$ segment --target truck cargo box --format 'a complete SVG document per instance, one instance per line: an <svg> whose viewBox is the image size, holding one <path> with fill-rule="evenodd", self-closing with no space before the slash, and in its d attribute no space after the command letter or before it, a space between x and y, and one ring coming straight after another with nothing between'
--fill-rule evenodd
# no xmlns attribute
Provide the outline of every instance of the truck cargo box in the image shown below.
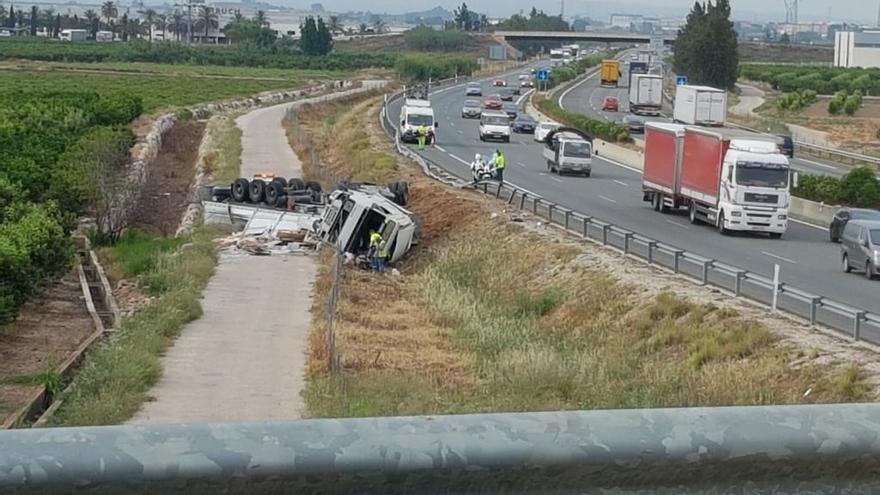
<svg viewBox="0 0 880 495"><path fill-rule="evenodd" d="M658 123L648 123L645 128L645 144L643 174L643 188L662 191L667 194L675 195L679 193L678 181L680 173L683 148L683 141L685 126L676 124Z"/></svg>
<svg viewBox="0 0 880 495"><path fill-rule="evenodd" d="M724 90L703 86L682 85L676 87L676 92L673 115L674 121L691 125L723 126L726 120L727 104L727 94Z"/></svg>
<svg viewBox="0 0 880 495"><path fill-rule="evenodd" d="M629 92L629 103L631 112L637 114L646 114L659 115L662 107L662 97L663 99L662 87L663 81L662 76L651 74L637 74L632 76Z"/></svg>
<svg viewBox="0 0 880 495"><path fill-rule="evenodd" d="M716 203L718 198L723 160L729 141L723 140L718 133L697 128L689 127L685 129L683 144L683 151L681 167L681 195L699 201L710 204Z"/></svg>

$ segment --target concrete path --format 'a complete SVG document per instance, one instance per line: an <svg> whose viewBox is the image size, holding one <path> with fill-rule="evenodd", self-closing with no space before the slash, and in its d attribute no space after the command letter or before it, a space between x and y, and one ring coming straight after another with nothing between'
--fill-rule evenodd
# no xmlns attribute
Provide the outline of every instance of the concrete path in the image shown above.
<svg viewBox="0 0 880 495"><path fill-rule="evenodd" d="M315 258L305 256L256 256L224 254L203 295L204 316L186 326L163 360L164 375L150 393L154 400L146 402L130 424L223 421L246 421L301 418L303 411L301 393L304 387L313 285L317 269ZM271 172L284 177L302 177L301 162L289 146L280 122L289 107L303 103L293 102L257 109L236 120L243 132L242 151L242 176L249 176L257 172ZM366 90L380 83L375 82L337 95Z"/></svg>
<svg viewBox="0 0 880 495"><path fill-rule="evenodd" d="M739 102L728 110L735 115L748 116L755 116L754 110L765 103L765 92L753 86L737 84L741 91Z"/></svg>

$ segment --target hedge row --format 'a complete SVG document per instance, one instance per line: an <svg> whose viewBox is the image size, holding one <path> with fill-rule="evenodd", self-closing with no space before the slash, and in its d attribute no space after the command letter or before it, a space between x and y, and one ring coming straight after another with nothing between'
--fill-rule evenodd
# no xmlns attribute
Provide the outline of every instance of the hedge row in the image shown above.
<svg viewBox="0 0 880 495"><path fill-rule="evenodd" d="M630 140L630 134L628 128L614 122L605 121L594 119L578 113L568 111L561 108L554 102L545 98L539 97L535 97L532 102L544 113L551 117L555 120L568 126L576 128L592 136L611 142L625 142Z"/></svg>
<svg viewBox="0 0 880 495"><path fill-rule="evenodd" d="M598 65L607 56L603 55L592 55L577 60L570 63L552 68L548 82L548 87L551 88L575 78L579 75L584 73L589 69Z"/></svg>
<svg viewBox="0 0 880 495"><path fill-rule="evenodd" d="M880 69L844 68L824 66L804 66L743 64L740 69L740 76L751 80L766 82L772 85L776 89L785 92L798 92L806 90L811 90L824 95L830 95L840 91L854 92L858 90L865 95L880 95Z"/></svg>
<svg viewBox="0 0 880 495"><path fill-rule="evenodd" d="M450 55L443 56L422 54L407 54L399 57L395 66L395 71L402 80L409 82L445 79L456 75L466 76L471 74L480 67L473 57Z"/></svg>
<svg viewBox="0 0 880 495"><path fill-rule="evenodd" d="M876 177L874 171L868 167L861 167L852 170L841 178L819 175L811 175L807 174L800 177L798 186L794 191L794 195L810 200L827 203L870 208L880 208L880 181Z"/></svg>

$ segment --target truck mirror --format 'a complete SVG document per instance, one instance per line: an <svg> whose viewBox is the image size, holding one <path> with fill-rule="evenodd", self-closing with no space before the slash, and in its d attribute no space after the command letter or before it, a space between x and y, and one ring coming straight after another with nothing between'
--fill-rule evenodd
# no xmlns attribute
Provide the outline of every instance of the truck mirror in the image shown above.
<svg viewBox="0 0 880 495"><path fill-rule="evenodd" d="M793 188L797 188L799 183L799 174L797 171L793 171L792 174L792 186Z"/></svg>
<svg viewBox="0 0 880 495"><path fill-rule="evenodd" d="M434 122L434 126L435 128L439 127L439 122L434 121L436 122Z"/></svg>
<svg viewBox="0 0 880 495"><path fill-rule="evenodd" d="M401 126L405 126L405 120L401 120Z"/></svg>

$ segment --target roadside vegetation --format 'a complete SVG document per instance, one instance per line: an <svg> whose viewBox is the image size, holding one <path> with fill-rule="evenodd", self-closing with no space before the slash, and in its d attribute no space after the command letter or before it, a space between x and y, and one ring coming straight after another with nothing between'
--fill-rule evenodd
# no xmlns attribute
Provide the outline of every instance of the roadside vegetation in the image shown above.
<svg viewBox="0 0 880 495"><path fill-rule="evenodd" d="M785 65L743 64L740 70L740 77L753 81L767 82L774 89L784 92L797 92L807 90L813 91L820 95L832 95L843 90L850 94L858 91L863 95L880 95L880 69L844 68L819 65Z"/></svg>
<svg viewBox="0 0 880 495"><path fill-rule="evenodd" d="M797 44L745 42L738 44L738 53L741 62L746 63L758 62L765 63L812 64L820 64L831 65L834 57L834 50L832 46L825 46Z"/></svg>
<svg viewBox="0 0 880 495"><path fill-rule="evenodd" d="M737 37L733 24L730 19L731 9L729 0L717 0L704 3L696 2L687 17L686 25L678 32L674 57L674 69L677 74L687 74L691 84L703 84L719 88L734 89L738 74L739 59Z"/></svg>
<svg viewBox="0 0 880 495"><path fill-rule="evenodd" d="M556 121L568 126L576 128L594 137L611 142L628 142L631 138L628 128L615 122L594 119L582 114L562 109L551 99L536 94L532 98L532 103L542 112Z"/></svg>
<svg viewBox="0 0 880 495"><path fill-rule="evenodd" d="M112 278L134 280L150 298L149 303L133 316L124 319L111 336L90 350L66 393L61 394L62 405L49 421L53 426L118 424L132 417L146 399L149 389L161 376L160 357L185 324L201 316L200 294L214 270L217 261L216 231L209 228L200 228L184 238L163 239L131 231L112 246L101 248L100 253Z"/></svg>
<svg viewBox="0 0 880 495"><path fill-rule="evenodd" d="M875 170L868 167L860 167L852 170L840 178L822 175L803 174L800 178L798 186L794 191L794 195L809 200L823 202L833 205L842 205L880 209L880 180L877 179Z"/></svg>
<svg viewBox="0 0 880 495"><path fill-rule="evenodd" d="M470 41L470 36L465 32L458 30L439 30L426 26L419 26L405 32L403 35L406 46L409 50L435 52L452 52L464 50Z"/></svg>
<svg viewBox="0 0 880 495"><path fill-rule="evenodd" d="M558 234L512 221L487 198L443 187L422 177L419 171L405 167L396 173L411 181L411 209L421 222L422 242L407 262L400 266L401 276L380 276L370 272L346 269L335 328L344 373L336 378L327 370L322 325L332 260L326 257L318 282L306 402L311 417L326 417L635 407L832 402L868 399L869 389L858 366L828 366L815 363L789 344L782 344L770 329L733 309L694 302L668 288L643 286L621 280L579 243L560 238ZM313 142L331 141L334 129L327 122L357 122L357 129L366 129L376 152L392 153L376 124L375 101L361 104L335 107L301 116ZM356 165L346 141L338 141L334 156L322 151L321 158L342 168ZM366 179L370 172L349 168L352 179Z"/></svg>

